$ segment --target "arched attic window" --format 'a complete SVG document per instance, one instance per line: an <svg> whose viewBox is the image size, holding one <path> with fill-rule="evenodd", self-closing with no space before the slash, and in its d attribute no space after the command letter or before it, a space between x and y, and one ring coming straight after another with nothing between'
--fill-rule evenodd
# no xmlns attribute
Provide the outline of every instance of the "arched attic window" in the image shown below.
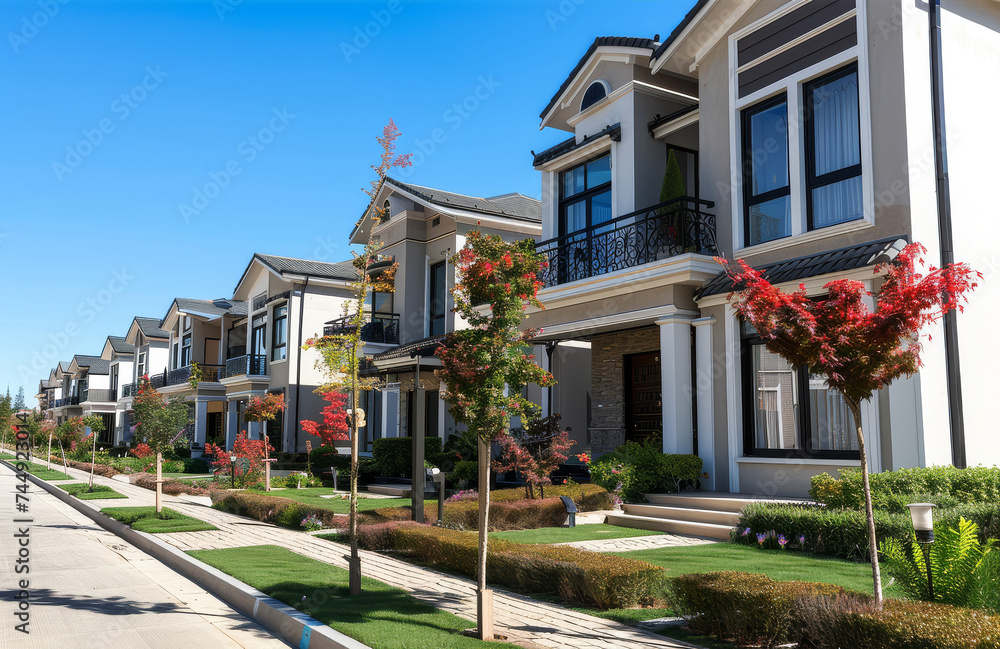
<svg viewBox="0 0 1000 649"><path fill-rule="evenodd" d="M389 220L391 213L390 211L391 205L390 201L387 198L382 205L381 222L384 222Z"/></svg>
<svg viewBox="0 0 1000 649"><path fill-rule="evenodd" d="M597 79L589 86L584 95L581 104L581 111L585 110L607 96L610 91L610 84L602 79Z"/></svg>

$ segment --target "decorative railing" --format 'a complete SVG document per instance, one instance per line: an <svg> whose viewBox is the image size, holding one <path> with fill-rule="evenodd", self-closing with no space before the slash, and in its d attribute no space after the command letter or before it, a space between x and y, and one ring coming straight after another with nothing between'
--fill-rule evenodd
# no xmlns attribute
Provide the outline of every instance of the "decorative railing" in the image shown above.
<svg viewBox="0 0 1000 649"><path fill-rule="evenodd" d="M137 392L137 384L133 382L134 383L130 383L122 385L120 389L120 398L134 397Z"/></svg>
<svg viewBox="0 0 1000 649"><path fill-rule="evenodd" d="M245 343L240 345L229 347L227 350L227 360L237 358L246 355L247 352Z"/></svg>
<svg viewBox="0 0 1000 649"><path fill-rule="evenodd" d="M162 373L149 376L149 380L151 388L158 389L163 387L166 385L167 375L166 369Z"/></svg>
<svg viewBox="0 0 1000 649"><path fill-rule="evenodd" d="M167 386L177 385L188 382L191 376L192 366L189 365L168 371L166 382ZM203 365L199 364L198 366L201 371L201 382L218 382L223 376L225 367L218 365Z"/></svg>
<svg viewBox="0 0 1000 649"><path fill-rule="evenodd" d="M585 230L564 235L536 244L536 249L549 263L541 278L547 287L592 277L687 253L718 255L715 216L704 211L703 207L713 208L714 202L687 197L681 197L595 225Z"/></svg>
<svg viewBox="0 0 1000 649"><path fill-rule="evenodd" d="M364 317L360 332L360 338L364 342L387 344L399 344L399 318L398 314L376 313L366 313ZM351 333L356 329L355 316L348 316L326 323L323 332L324 336Z"/></svg>
<svg viewBox="0 0 1000 649"><path fill-rule="evenodd" d="M267 369L266 356L262 355L246 355L240 357L227 360L225 368L225 377L230 377L244 375L248 375L267 376Z"/></svg>
<svg viewBox="0 0 1000 649"><path fill-rule="evenodd" d="M80 402L109 402L116 401L115 390L107 389L85 389L82 390L79 398Z"/></svg>

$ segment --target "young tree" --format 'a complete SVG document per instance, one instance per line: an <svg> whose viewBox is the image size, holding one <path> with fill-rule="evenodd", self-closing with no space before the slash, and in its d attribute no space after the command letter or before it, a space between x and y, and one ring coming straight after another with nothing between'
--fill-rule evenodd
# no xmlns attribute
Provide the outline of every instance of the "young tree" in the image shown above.
<svg viewBox="0 0 1000 649"><path fill-rule="evenodd" d="M302 429L307 433L321 438L321 446L334 446L333 442L346 440L350 439L347 408L348 396L339 390L326 390L319 393L328 404L322 409L322 423L310 420L301 420Z"/></svg>
<svg viewBox="0 0 1000 649"><path fill-rule="evenodd" d="M552 484L550 474L569 458L565 453L576 441L569 438L569 433L560 427L560 415L554 414L547 417L531 420L521 429L517 429L501 436L498 440L501 450L501 459L494 462L493 469L497 472L518 471L525 480L526 497L532 500L535 496L534 488L538 486L541 498L544 498L544 487Z"/></svg>
<svg viewBox="0 0 1000 649"><path fill-rule="evenodd" d="M266 440L249 439L246 431L241 431L234 442L231 450L227 452L226 449L207 443L205 447L205 454L214 458L212 465L216 476L227 475L231 477L234 488L239 478L239 484L245 487L255 484L260 480L262 472L261 467L266 466L265 459L268 455L269 450L274 450Z"/></svg>
<svg viewBox="0 0 1000 649"><path fill-rule="evenodd" d="M346 392L353 405L350 426L351 453L350 532L351 558L349 564L349 591L352 595L361 593L361 569L357 538L357 480L358 476L359 430L364 413L359 406L362 391L381 389L382 384L377 377L363 377L359 375L362 349L361 331L366 322L366 302L370 291L393 292L396 264L390 265L379 274L369 273L369 268L379 260L380 243L373 239L374 225L389 217L385 208L377 204L376 198L388 172L393 168L410 166L410 154L395 154L395 143L400 133L391 119L377 140L382 148L379 164L371 167L377 173L367 189L362 189L370 198L369 212L374 222L369 231L369 239L360 254L355 254L354 265L357 271L357 280L352 283L354 298L344 306L350 323L341 333L307 341L305 346L317 349L321 353L316 368L323 370L330 382L317 389L320 394L334 390Z"/></svg>
<svg viewBox="0 0 1000 649"><path fill-rule="evenodd" d="M868 293L861 281L837 280L825 284L826 299L810 300L802 284L797 292L785 293L768 282L761 273L738 259L738 268L718 258L735 286L729 300L738 314L754 326L769 351L780 355L793 365L808 367L811 372L824 375L828 386L840 393L853 416L860 456L876 603L880 606L883 598L860 404L898 377L915 374L921 365L920 331L953 309L962 310L967 293L976 287L975 278L982 276L964 264L953 264L941 269L931 266L922 274L924 247L916 243L905 247L891 263L875 266L877 275L885 271L884 281L874 294ZM864 301L869 296L874 298L876 308L871 312Z"/></svg>
<svg viewBox="0 0 1000 649"><path fill-rule="evenodd" d="M544 387L554 384L553 376L539 367L524 349L536 331L520 329L528 305L542 308L536 293L542 285L537 276L545 264L536 252L532 240L507 244L498 236L469 232L466 244L450 261L457 267L459 278L453 290L455 311L465 319L469 327L450 333L437 353L444 367L435 373L446 385L450 412L457 422L466 424L469 431L478 437L479 491L478 610L479 638L486 640L493 639L492 594L486 587L486 563L490 497L489 490L490 450L492 443L507 434L511 417L533 418L539 413L539 407L522 396L522 388L531 383ZM479 305L490 305L488 312Z"/></svg>
<svg viewBox="0 0 1000 649"><path fill-rule="evenodd" d="M93 491L93 481L96 458L96 445L99 434L104 431L104 425L103 420L100 416L94 415L89 415L82 418L83 425L85 429L89 428L90 432L86 434L84 441L89 444L91 452L91 470L88 485L88 491Z"/></svg>
<svg viewBox="0 0 1000 649"><path fill-rule="evenodd" d="M6 449L6 443L7 435L13 431L14 415L15 411L12 407L12 403L8 392L6 395L0 395L0 432L2 432L2 446Z"/></svg>
<svg viewBox="0 0 1000 649"><path fill-rule="evenodd" d="M17 394L13 401L12 409L16 412L27 408L25 400L24 390L23 386L19 386Z"/></svg>
<svg viewBox="0 0 1000 649"><path fill-rule="evenodd" d="M136 430L136 441L146 444L156 453L156 491L155 504L157 513L161 513L162 485L162 452L173 449L174 445L186 438L186 428L190 422L189 408L183 397L175 396L166 401L156 389L151 386L147 375L140 379L137 393L133 400L133 407Z"/></svg>
<svg viewBox="0 0 1000 649"><path fill-rule="evenodd" d="M261 424L274 420L279 414L285 410L287 404L282 394L268 393L262 396L250 396L244 411L244 419L249 422L257 422ZM264 464L265 490L270 492L270 463L269 450L274 450L270 445L268 436L261 430L264 454L262 460Z"/></svg>

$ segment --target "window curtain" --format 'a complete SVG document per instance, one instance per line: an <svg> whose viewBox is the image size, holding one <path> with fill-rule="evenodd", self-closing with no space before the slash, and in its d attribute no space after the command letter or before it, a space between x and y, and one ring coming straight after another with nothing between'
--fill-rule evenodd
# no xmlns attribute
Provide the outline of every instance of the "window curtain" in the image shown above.
<svg viewBox="0 0 1000 649"><path fill-rule="evenodd" d="M811 101L815 173L817 177L860 164L860 145L859 100L857 74L853 73L817 87L812 92ZM814 227L821 227L862 217L862 192L861 177L857 176L813 189L812 199Z"/></svg>

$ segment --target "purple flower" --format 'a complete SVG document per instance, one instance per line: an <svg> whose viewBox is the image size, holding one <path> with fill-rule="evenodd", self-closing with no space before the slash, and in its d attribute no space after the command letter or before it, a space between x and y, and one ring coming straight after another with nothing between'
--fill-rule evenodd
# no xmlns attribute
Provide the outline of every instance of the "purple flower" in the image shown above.
<svg viewBox="0 0 1000 649"><path fill-rule="evenodd" d="M757 539L759 546L760 544L761 547L768 537L768 533L757 533L756 535Z"/></svg>
<svg viewBox="0 0 1000 649"><path fill-rule="evenodd" d="M749 527L743 528L741 535L741 536L745 537L749 535L751 533L751 529Z"/></svg>
<svg viewBox="0 0 1000 649"><path fill-rule="evenodd" d="M806 538L804 534L800 534L798 538L799 544L803 547L804 547Z"/></svg>
<svg viewBox="0 0 1000 649"><path fill-rule="evenodd" d="M782 534L778 534L777 537L778 542L781 549L784 549L788 542L788 539Z"/></svg>

